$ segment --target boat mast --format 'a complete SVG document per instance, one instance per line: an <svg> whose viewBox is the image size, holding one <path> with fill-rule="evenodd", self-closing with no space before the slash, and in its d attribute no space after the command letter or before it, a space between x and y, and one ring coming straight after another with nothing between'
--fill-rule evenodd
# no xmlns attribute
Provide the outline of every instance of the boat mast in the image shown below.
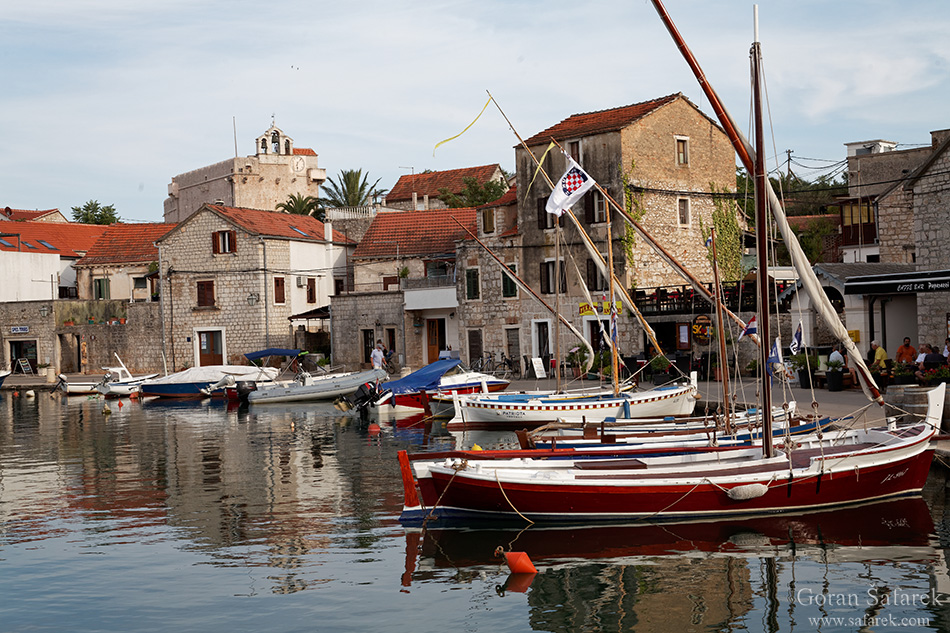
<svg viewBox="0 0 950 633"><path fill-rule="evenodd" d="M619 383L618 379L619 367L619 363L617 343L614 338L614 328L619 326L615 321L614 317L615 313L614 298L614 262L612 244L611 219L609 209L609 204L604 198L605 216L607 227L608 266L610 274L609 277L609 302L610 308L609 312L610 318L608 324L608 331L609 343L611 351L612 384L614 396L619 395ZM619 342L619 334L617 339Z"/></svg>
<svg viewBox="0 0 950 633"><path fill-rule="evenodd" d="M728 365L726 361L725 324L723 320L722 303L722 294L716 245L715 227L711 227L710 232L713 260L714 287L716 292L716 300L715 304L717 337L719 346L719 357L722 388L725 429L727 434L732 434L731 415L731 407L729 399L729 376Z"/></svg>
<svg viewBox="0 0 950 633"><path fill-rule="evenodd" d="M763 343L760 347L760 366L768 369L768 359L770 354L769 313L768 253L767 210L767 169L765 161L764 138L760 80L761 76L761 50L758 34L758 6L754 4L754 40L751 50L751 57L753 81L753 100L755 139L755 162L754 181L755 185L757 269L759 327ZM763 375L761 394L762 401L761 410L762 422L763 456L767 458L772 457L771 379L767 370Z"/></svg>
<svg viewBox="0 0 950 633"><path fill-rule="evenodd" d="M561 274L562 269L560 259L561 216L559 214L555 219L555 264L554 268L555 272L555 311L557 315L561 314L560 310ZM556 389L557 393L561 393L561 385L560 362L561 358L560 323L560 319L555 319L555 369Z"/></svg>

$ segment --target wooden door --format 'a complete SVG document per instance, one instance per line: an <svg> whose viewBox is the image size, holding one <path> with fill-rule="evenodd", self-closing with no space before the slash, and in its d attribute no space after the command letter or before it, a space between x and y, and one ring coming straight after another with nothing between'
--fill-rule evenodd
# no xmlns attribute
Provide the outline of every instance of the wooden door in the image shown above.
<svg viewBox="0 0 950 633"><path fill-rule="evenodd" d="M223 364L223 336L221 330L214 330L210 331L198 331L199 343L199 366L215 365L219 365Z"/></svg>
<svg viewBox="0 0 950 633"><path fill-rule="evenodd" d="M426 362L430 363L438 360L440 351L442 349L444 342L440 342L440 329L444 339L444 326L440 328L440 324L444 323L442 319L427 319L426 324L426 334L427 358Z"/></svg>

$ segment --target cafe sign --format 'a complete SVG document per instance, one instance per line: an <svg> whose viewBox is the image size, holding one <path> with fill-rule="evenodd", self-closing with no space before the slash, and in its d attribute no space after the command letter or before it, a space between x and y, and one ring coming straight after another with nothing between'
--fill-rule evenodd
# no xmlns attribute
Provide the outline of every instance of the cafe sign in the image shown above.
<svg viewBox="0 0 950 633"><path fill-rule="evenodd" d="M579 316L594 316L595 314L606 315L610 314L610 301L602 301L593 303L585 302L581 302L579 305ZM618 315L623 313L622 303L618 301L614 303Z"/></svg>
<svg viewBox="0 0 950 633"><path fill-rule="evenodd" d="M706 345L709 343L713 330L711 320L708 315L697 315L693 321L691 331L693 340L700 345Z"/></svg>

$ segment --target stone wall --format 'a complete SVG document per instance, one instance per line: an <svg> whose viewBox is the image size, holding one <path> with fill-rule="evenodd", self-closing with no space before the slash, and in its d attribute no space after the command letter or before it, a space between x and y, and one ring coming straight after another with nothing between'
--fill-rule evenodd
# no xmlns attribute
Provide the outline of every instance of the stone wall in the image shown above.
<svg viewBox="0 0 950 633"><path fill-rule="evenodd" d="M880 261L884 263L914 263L915 250L913 195L901 186L896 188L886 196L878 200L877 220L880 255Z"/></svg>
<svg viewBox="0 0 950 633"><path fill-rule="evenodd" d="M950 151L945 150L914 183L914 230L917 248L917 261L919 270L950 270L950 207ZM950 292L923 292L917 294L918 336L922 341L938 343L948 338L948 320L950 313Z"/></svg>
<svg viewBox="0 0 950 633"><path fill-rule="evenodd" d="M412 328L411 316L404 311L404 297L402 292L374 292L370 293L354 293L335 296L332 302L331 317L332 361L334 365L342 364L352 371L368 365L364 362L363 331L372 331L371 340L383 339L385 329L393 327L396 331L396 353L402 355L405 360L404 364L418 368L423 364L423 349L424 333L423 328Z"/></svg>

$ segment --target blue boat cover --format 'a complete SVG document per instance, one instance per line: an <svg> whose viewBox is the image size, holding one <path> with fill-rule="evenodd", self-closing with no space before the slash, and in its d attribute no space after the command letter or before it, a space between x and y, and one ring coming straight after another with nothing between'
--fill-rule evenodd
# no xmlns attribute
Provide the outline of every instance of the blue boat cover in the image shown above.
<svg viewBox="0 0 950 633"><path fill-rule="evenodd" d="M446 359L436 361L398 380L383 383L379 389L391 389L394 394L407 393L416 391L437 389L442 376L450 370L460 365L461 361L457 359Z"/></svg>
<svg viewBox="0 0 950 633"><path fill-rule="evenodd" d="M295 357L300 354L300 350L294 349L271 348L245 354L245 358L252 361L271 356L286 356Z"/></svg>

